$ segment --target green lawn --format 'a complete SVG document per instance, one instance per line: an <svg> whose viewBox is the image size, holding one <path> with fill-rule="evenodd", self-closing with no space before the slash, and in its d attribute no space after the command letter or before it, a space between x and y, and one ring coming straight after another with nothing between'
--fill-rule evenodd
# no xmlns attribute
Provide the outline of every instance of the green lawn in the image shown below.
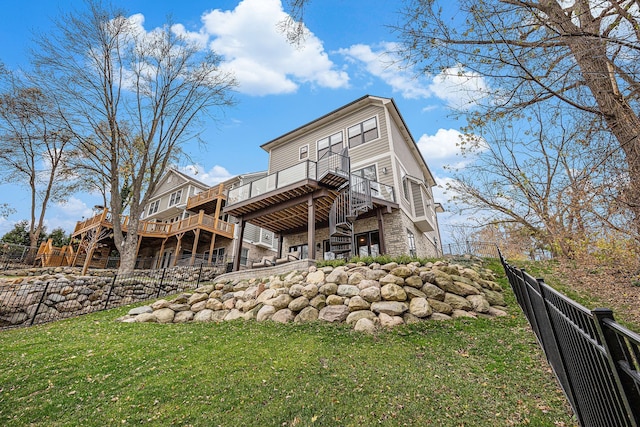
<svg viewBox="0 0 640 427"><path fill-rule="evenodd" d="M523 316L508 292L511 316L503 319L421 323L370 336L354 332L350 327L325 324L287 325L238 321L219 324L124 324L113 321L128 310L122 308L32 328L0 332L0 425L71 426L151 425L236 426L367 426L371 425L462 426L575 426L570 410Z"/></svg>

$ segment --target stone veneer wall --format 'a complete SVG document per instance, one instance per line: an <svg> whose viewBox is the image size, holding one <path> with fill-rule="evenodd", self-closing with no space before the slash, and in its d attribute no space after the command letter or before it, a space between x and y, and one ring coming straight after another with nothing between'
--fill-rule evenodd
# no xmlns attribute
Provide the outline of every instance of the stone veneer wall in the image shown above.
<svg viewBox="0 0 640 427"><path fill-rule="evenodd" d="M383 215L384 233L384 238L386 246L386 254L392 256L409 255L409 251L407 229L413 232L416 245L417 257L436 257L439 255L434 245L425 234L418 229L405 212L399 209L396 209L391 212ZM355 221L354 234L378 230L378 224L377 217L370 217ZM285 236L283 240L283 252L287 252L289 247L307 243L307 232ZM320 229L316 229L316 244L321 243L329 238L329 231L327 227ZM323 251L316 251L316 259L323 260Z"/></svg>

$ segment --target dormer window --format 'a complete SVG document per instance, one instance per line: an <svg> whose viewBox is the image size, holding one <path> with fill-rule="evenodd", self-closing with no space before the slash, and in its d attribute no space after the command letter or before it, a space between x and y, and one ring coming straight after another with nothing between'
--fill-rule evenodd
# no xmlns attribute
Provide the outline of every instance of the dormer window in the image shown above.
<svg viewBox="0 0 640 427"><path fill-rule="evenodd" d="M173 206L179 203L180 202L182 190L178 190L170 195L170 200L168 206Z"/></svg>

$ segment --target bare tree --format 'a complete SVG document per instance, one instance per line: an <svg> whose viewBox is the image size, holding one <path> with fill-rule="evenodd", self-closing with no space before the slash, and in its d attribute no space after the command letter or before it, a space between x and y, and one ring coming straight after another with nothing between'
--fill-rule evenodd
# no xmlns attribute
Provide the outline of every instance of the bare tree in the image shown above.
<svg viewBox="0 0 640 427"><path fill-rule="evenodd" d="M214 52L203 53L198 47L172 32L169 24L149 32L145 31L138 16L127 17L126 13L96 0L87 0L85 10L64 14L56 23L56 31L39 37L34 59L40 74L68 112L67 122L74 135L80 140L79 146L85 155L83 166L86 173L93 174L108 185L109 207L113 219L115 244L121 256L120 271L128 271L134 268L138 236L138 224L144 207L168 164L178 157L185 142L196 137L201 129L197 127L203 117L212 114L212 108L229 106L233 102L230 93L236 81L218 67L220 59ZM127 184L129 222L126 230L121 226L125 204L120 190Z"/></svg>
<svg viewBox="0 0 640 427"><path fill-rule="evenodd" d="M70 160L73 156L72 135L66 131L55 102L44 92L23 79L19 79L9 73L5 73L0 98L0 140L2 144L0 151L0 175L5 181L24 186L29 190L30 204L29 238L31 247L36 247L43 229L45 216L50 202L65 201L69 193L73 192L77 182L74 172L70 166Z"/></svg>
<svg viewBox="0 0 640 427"><path fill-rule="evenodd" d="M484 135L466 136L465 154L473 161L456 172L455 180L448 187L462 212L468 213L477 220L479 227L493 225L516 229L543 245L554 254L571 255L574 243L589 239L593 230L612 229L629 232L625 210L620 208L615 191L621 173L617 168L621 153L611 146L609 132L591 133L589 124L577 118L561 115L562 111L539 105L530 109L536 114L527 121L528 127L523 130L523 124L519 122L519 132L507 123L518 118L505 118L484 127Z"/></svg>

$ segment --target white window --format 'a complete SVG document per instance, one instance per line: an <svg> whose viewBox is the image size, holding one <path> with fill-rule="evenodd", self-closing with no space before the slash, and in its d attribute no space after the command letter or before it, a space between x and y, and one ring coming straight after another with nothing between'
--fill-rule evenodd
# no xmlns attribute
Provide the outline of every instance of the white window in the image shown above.
<svg viewBox="0 0 640 427"><path fill-rule="evenodd" d="M343 146L343 135L342 131L341 131L328 137L322 139L317 142L318 155L317 158L318 160L325 156L328 152L335 153L341 153Z"/></svg>
<svg viewBox="0 0 640 427"><path fill-rule="evenodd" d="M367 179L371 181L377 181L377 177L375 164L352 172L352 174L360 176Z"/></svg>
<svg viewBox="0 0 640 427"><path fill-rule="evenodd" d="M248 255L249 249L247 248L242 248L241 251L240 264L244 266L248 265L247 264L248 259Z"/></svg>
<svg viewBox="0 0 640 427"><path fill-rule="evenodd" d="M299 160L304 160L308 158L308 152L309 146L307 145L305 145L299 148Z"/></svg>
<svg viewBox="0 0 640 427"><path fill-rule="evenodd" d="M408 178L406 172L402 171L401 173L402 177L401 180L403 196L406 200L410 200L409 197L409 183Z"/></svg>
<svg viewBox="0 0 640 427"><path fill-rule="evenodd" d="M414 234L409 230L407 230L408 243L409 249L409 255L412 257L416 257L416 247Z"/></svg>
<svg viewBox="0 0 640 427"><path fill-rule="evenodd" d="M180 202L182 190L178 190L170 195L170 199L169 204L168 206L172 206L177 204Z"/></svg>
<svg viewBox="0 0 640 427"><path fill-rule="evenodd" d="M378 134L377 121L376 117L374 117L349 128L348 129L348 137L349 147L353 148L375 139L378 138Z"/></svg>
<svg viewBox="0 0 640 427"><path fill-rule="evenodd" d="M157 212L158 212L159 206L159 200L157 200L155 201L150 203L147 216L150 216Z"/></svg>

